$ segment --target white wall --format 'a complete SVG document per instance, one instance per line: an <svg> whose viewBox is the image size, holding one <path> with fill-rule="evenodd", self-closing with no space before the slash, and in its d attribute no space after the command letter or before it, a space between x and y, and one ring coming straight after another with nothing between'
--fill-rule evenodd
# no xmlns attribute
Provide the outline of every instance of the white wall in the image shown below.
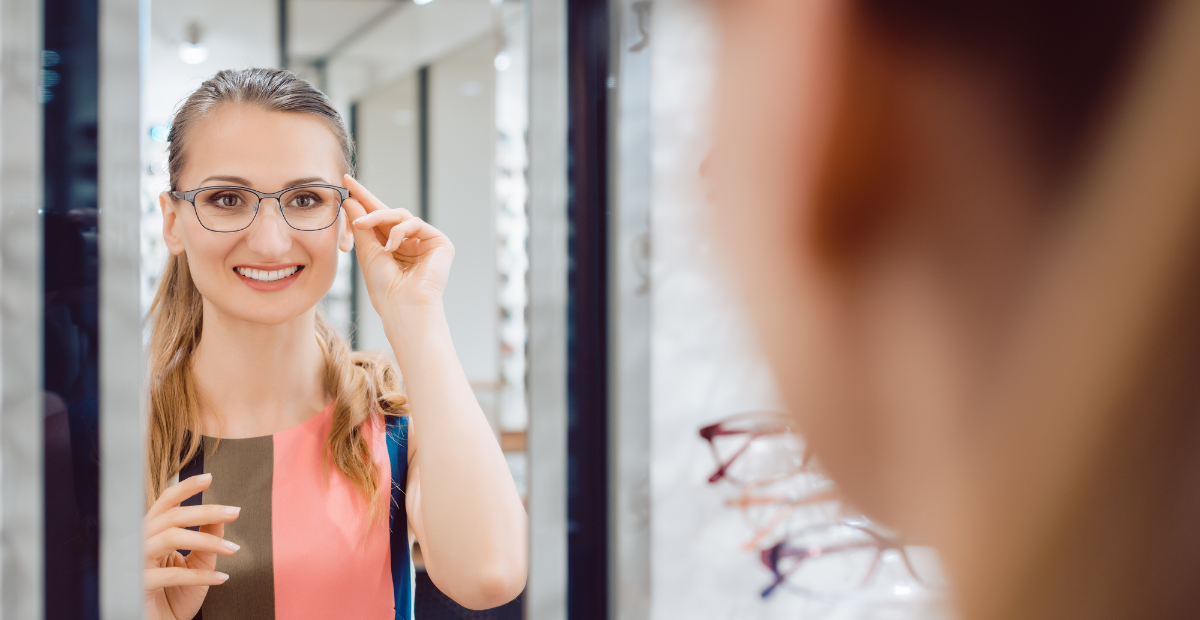
<svg viewBox="0 0 1200 620"><path fill-rule="evenodd" d="M498 277L494 195L496 135L495 126L495 72L493 60L497 50L495 40L489 35L430 65L429 103L430 107L430 192L429 221L446 234L455 245L456 257L444 299L446 312L455 346L467 376L477 388L478 395L499 381L499 344Z"/></svg>
<svg viewBox="0 0 1200 620"><path fill-rule="evenodd" d="M444 299L445 308L455 347L466 373L482 401L488 401L499 379L499 348L498 277L494 194L495 176L495 43L489 35L429 65L429 221L445 233L455 245L456 255ZM361 99L358 110L359 178L389 206L419 213L419 187L417 81L413 73L395 84ZM360 282L358 345L360 349L388 349L379 320ZM482 402L487 411L491 402Z"/></svg>

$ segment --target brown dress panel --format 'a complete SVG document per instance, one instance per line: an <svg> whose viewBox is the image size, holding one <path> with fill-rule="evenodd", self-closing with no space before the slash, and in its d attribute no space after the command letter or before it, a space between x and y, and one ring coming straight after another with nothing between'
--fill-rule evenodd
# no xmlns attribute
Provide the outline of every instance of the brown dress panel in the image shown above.
<svg viewBox="0 0 1200 620"><path fill-rule="evenodd" d="M213 475L212 485L203 493L203 503L241 507L238 520L225 525L225 538L239 545L240 549L232 556L217 556L216 570L230 574L229 580L221 585L210 587L202 607L203 620L272 620L275 616L272 527L273 436L239 439L220 439L213 453L214 438L205 437L204 471Z"/></svg>

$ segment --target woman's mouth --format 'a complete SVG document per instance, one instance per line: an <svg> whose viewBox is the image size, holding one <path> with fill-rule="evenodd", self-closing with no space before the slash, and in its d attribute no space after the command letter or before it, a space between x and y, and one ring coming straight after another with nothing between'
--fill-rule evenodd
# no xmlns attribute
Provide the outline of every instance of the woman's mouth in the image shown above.
<svg viewBox="0 0 1200 620"><path fill-rule="evenodd" d="M301 269L301 266L291 266L285 268L271 271L241 267L236 267L234 271L245 277L261 282L271 282L289 277Z"/></svg>
<svg viewBox="0 0 1200 620"><path fill-rule="evenodd" d="M304 267L298 264L273 270L261 269L246 267L235 267L234 271L239 275L241 280L253 289L261 291L273 291L285 288L295 281L298 274Z"/></svg>

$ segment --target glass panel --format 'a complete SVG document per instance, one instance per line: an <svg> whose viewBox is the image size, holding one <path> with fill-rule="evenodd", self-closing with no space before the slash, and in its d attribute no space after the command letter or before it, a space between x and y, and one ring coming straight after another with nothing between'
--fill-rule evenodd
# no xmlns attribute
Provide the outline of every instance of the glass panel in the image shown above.
<svg viewBox="0 0 1200 620"><path fill-rule="evenodd" d="M44 454L45 556L45 612L48 619L99 618L99 397L99 335L97 227L97 99L98 95L97 12L96 0L48 0L44 6L43 100L44 160L44 329L45 449Z"/></svg>

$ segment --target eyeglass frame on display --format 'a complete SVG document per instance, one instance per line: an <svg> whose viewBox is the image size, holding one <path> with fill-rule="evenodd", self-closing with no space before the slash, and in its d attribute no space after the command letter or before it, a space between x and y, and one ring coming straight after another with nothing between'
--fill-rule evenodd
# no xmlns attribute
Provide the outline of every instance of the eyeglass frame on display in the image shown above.
<svg viewBox="0 0 1200 620"><path fill-rule="evenodd" d="M348 188L325 184L314 184L310 183L289 187L274 193L266 193L242 186L209 186L186 191L172 190L167 194L176 200L183 200L191 204L201 226L212 232L223 233L230 233L239 232L250 227L256 219L262 200L270 198L275 199L284 221L293 229L304 232L313 232L326 229L335 223L340 215L343 202L351 196ZM253 208L254 213L248 223L241 228L233 230L216 230L208 227L200 216L194 201L196 196L201 192L220 189L231 190L243 190L254 194L258 199ZM340 196L334 218L327 224L319 228L307 229L299 228L288 221L280 198L288 192L311 187L318 187L336 190Z"/></svg>
<svg viewBox="0 0 1200 620"><path fill-rule="evenodd" d="M753 495L746 493L726 500L726 505L739 508L744 519L754 531L752 537L743 546L743 550L761 550L761 542L781 523L790 517L799 507L830 503L840 503L843 498L831 482L826 488L819 489L798 497L779 495ZM763 526L758 526L745 513L751 505L774 506L778 508L778 513Z"/></svg>
<svg viewBox="0 0 1200 620"><path fill-rule="evenodd" d="M774 581L760 593L763 598L767 598L780 586L787 583L787 579L796 568L784 574L779 571L779 559L796 556L793 554L783 555L782 553L788 545L788 540L799 534L819 528L848 527L864 532L873 542L876 553L871 565L861 583L842 592L827 594L818 593L793 584L792 589L805 596L816 599L836 599L850 594L868 585L879 569L881 559L886 551L895 551L899 554L908 573L921 586L933 592L941 591L940 587L929 583L919 575L913 567L904 544L862 525L849 522L842 522L809 526L792 536L760 552L760 560L774 574ZM839 548L817 548L814 554L811 547L794 550L802 553L796 564L797 568L805 560L854 548L861 548L865 545L855 545Z"/></svg>
<svg viewBox="0 0 1200 620"><path fill-rule="evenodd" d="M718 467L716 471L709 477L708 482L715 483L722 479L728 479L736 484L744 485L753 483L746 481L738 481L728 475L729 467L742 455L755 439L764 436L779 434L795 434L785 420L786 413L762 411L764 412L748 412L731 415L717 422L705 426L698 430L701 438L708 442ZM760 416L777 419L780 424L773 429L763 432L755 432L747 439L746 443L723 463L714 441L715 437L723 435L746 434L746 431L723 433L720 428L743 417ZM794 471L781 475L776 479L783 479L808 470L810 463L810 454L806 448L801 456L801 465Z"/></svg>

